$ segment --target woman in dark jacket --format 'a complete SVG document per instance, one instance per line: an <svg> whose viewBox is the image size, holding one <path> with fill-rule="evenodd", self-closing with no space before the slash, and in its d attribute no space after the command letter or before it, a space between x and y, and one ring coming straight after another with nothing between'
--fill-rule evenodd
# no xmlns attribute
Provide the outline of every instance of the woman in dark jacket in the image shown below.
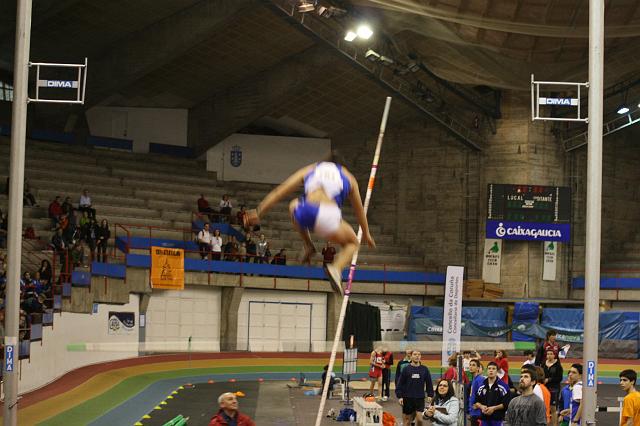
<svg viewBox="0 0 640 426"><path fill-rule="evenodd" d="M48 260L44 259L43 261L42 259L41 265L38 271L40 274L40 280L45 284L49 284L51 283L52 273L52 268L51 264Z"/></svg>
<svg viewBox="0 0 640 426"><path fill-rule="evenodd" d="M545 377L545 383L551 395L550 402L550 413L552 419L556 414L556 406L558 402L563 374L563 368L557 357L557 353L552 349L548 349L546 353L546 360L543 366Z"/></svg>
<svg viewBox="0 0 640 426"><path fill-rule="evenodd" d="M97 241L96 239L97 255L97 261L102 262L107 262L107 249L108 241L110 237L110 233L108 221L105 219L103 219L99 227L97 228L96 233Z"/></svg>

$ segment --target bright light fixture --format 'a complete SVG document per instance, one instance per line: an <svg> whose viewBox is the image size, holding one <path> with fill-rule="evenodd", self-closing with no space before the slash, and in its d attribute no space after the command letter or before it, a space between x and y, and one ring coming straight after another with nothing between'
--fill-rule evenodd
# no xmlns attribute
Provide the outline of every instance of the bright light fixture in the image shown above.
<svg viewBox="0 0 640 426"><path fill-rule="evenodd" d="M344 38L345 41L352 42L357 36L357 34L353 31L349 30L346 34Z"/></svg>
<svg viewBox="0 0 640 426"><path fill-rule="evenodd" d="M629 108L624 105L623 105L618 108L617 113L621 115L625 114L629 112Z"/></svg>
<svg viewBox="0 0 640 426"><path fill-rule="evenodd" d="M369 39L373 34L373 32L371 28L367 25L365 24L361 24L357 29L357 36L365 40Z"/></svg>

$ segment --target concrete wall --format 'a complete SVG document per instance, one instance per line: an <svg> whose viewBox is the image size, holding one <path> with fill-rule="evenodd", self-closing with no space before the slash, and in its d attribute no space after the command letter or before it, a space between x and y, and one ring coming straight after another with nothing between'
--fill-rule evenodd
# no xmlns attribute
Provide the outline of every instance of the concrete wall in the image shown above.
<svg viewBox="0 0 640 426"><path fill-rule="evenodd" d="M331 141L327 139L237 134L233 134L207 151L207 170L217 173L218 178L225 181L241 181L274 184L279 184L295 171L302 167L326 157L330 153ZM241 163L235 167L231 159L236 146L241 153Z"/></svg>
<svg viewBox="0 0 640 426"><path fill-rule="evenodd" d="M138 355L137 347L139 335L138 312L139 301L138 296L131 294L128 303L123 305L113 305L99 304L97 314L85 314L65 312L54 315L54 327L44 327L42 343L38 342L32 343L30 349L31 353L30 360L24 360L20 362L20 370L19 392L23 393L41 387L68 372L86 365L109 361L134 357ZM116 335L109 334L108 315L110 311L134 313L136 322L134 330L131 334ZM67 345L75 343L114 344L125 344L117 351L101 351L71 352L67 350Z"/></svg>
<svg viewBox="0 0 640 426"><path fill-rule="evenodd" d="M85 112L91 134L97 136L127 139L133 140L133 152L148 152L150 143L157 143L187 147L187 135L188 113L187 109L153 108L98 107L94 107Z"/></svg>

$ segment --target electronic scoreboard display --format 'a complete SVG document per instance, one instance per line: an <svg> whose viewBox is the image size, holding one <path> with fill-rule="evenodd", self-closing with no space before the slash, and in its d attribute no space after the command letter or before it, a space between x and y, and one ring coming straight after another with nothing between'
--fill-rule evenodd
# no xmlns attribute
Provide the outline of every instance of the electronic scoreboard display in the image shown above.
<svg viewBox="0 0 640 426"><path fill-rule="evenodd" d="M570 223L571 192L569 187L526 185L498 184L488 184L488 219L518 222L565 223Z"/></svg>

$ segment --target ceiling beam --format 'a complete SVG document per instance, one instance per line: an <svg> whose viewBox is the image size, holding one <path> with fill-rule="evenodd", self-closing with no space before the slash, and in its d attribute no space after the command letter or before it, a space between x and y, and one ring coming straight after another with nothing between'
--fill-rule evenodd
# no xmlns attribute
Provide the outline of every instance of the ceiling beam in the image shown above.
<svg viewBox="0 0 640 426"><path fill-rule="evenodd" d="M230 18L252 4L257 4L255 0L203 0L126 37L115 44L97 59L89 58L89 69L87 86L87 107L97 105L101 100L183 54L186 50L207 39Z"/></svg>

